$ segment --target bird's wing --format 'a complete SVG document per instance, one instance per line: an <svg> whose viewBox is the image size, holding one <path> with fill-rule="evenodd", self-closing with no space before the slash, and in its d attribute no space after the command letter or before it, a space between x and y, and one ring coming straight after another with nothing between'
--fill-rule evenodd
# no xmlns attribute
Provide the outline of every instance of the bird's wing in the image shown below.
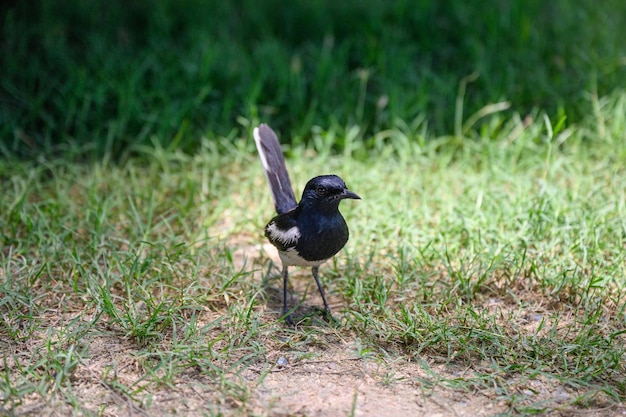
<svg viewBox="0 0 626 417"><path fill-rule="evenodd" d="M281 214L273 218L267 225L265 229L265 235L271 243L281 251L285 251L296 246L301 236L300 231L295 218L297 210L296 210Z"/></svg>

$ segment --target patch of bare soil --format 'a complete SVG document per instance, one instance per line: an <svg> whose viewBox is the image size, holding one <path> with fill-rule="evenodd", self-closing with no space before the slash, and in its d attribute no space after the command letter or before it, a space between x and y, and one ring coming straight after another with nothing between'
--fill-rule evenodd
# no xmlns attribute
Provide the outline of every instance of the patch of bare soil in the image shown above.
<svg viewBox="0 0 626 417"><path fill-rule="evenodd" d="M285 357L274 358L276 365L266 376L256 379L254 368L245 373L250 380L255 382L254 394L255 408L259 415L317 417L343 416L382 417L409 416L493 416L509 412L516 414L508 399L498 397L497 390L482 387L471 390L455 388L442 380L462 379L472 374L473 369L464 369L444 364L440 359L426 358L428 373L421 364L400 359L382 362L355 357L355 341L340 341L315 351L316 358L291 361ZM598 417L605 416L626 415L626 410L610 405L604 408L578 410L570 404L580 393L573 389L567 388L541 377L521 384L512 377L502 384L518 387L520 397L526 397L525 405L537 404L537 410L544 408L552 411L543 415L558 416L585 415Z"/></svg>
<svg viewBox="0 0 626 417"><path fill-rule="evenodd" d="M270 357L274 363L271 367L251 366L232 378L248 387L248 394L241 401L219 397L216 382L194 369L187 370L169 385L156 386L145 382L145 370L134 356L135 346L115 335L94 337L88 347L91 354L76 370L71 381L74 402L79 405L80 411L58 399L63 397L52 392L47 399L35 394L27 397L11 412L0 408L0 415L15 416L50 416L83 415L120 416L175 416L232 415L332 417L338 416L383 417L408 416L491 416L511 411L509 404L498 398L493 390L478 390L470 392L434 383L432 374L427 374L419 364L409 362L383 363L354 357L354 342L333 343L334 347L322 346L310 353L316 355L309 359L290 358L278 355ZM565 409L547 414L554 416L584 415L597 417L626 415L624 409L616 408L576 410L567 405L577 393L562 387L556 387L547 380L538 379L528 386L528 392L519 395L535 395L534 401L544 401L553 407L562 404ZM459 373L433 362L432 369L445 378L460 377ZM117 388L121 385L137 389L134 400Z"/></svg>
<svg viewBox="0 0 626 417"><path fill-rule="evenodd" d="M233 415L325 417L348 416L371 417L414 416L491 416L516 411L509 402L511 387L519 392L525 404L537 404L538 410L546 406L552 416L626 416L626 409L613 405L604 408L601 402L596 409L577 410L571 404L582 393L541 377L523 383L503 375L501 385L510 388L507 397L499 397L498 387L477 387L468 391L468 382L461 383L467 389L459 389L446 381L462 381L479 369L485 369L484 364L476 364L475 369L455 369L439 358L421 357L426 365L400 358L376 358L366 355L357 356L358 342L354 335L338 332L320 336L322 342L308 344L305 354L298 355L279 349L268 349L264 363L253 364L219 381L190 366L172 380L157 385L142 363L137 345L117 332L101 328L76 347L88 352L72 373L70 394L50 392L45 395L33 394L17 402L8 401L4 405L13 407L11 411L0 406L0 416L55 416L78 415L119 416L175 416ZM17 346L0 342L5 360L2 366L8 366L13 374L20 372L14 358L46 356L46 335L42 333ZM63 325L58 318L46 317L50 330ZM307 304L316 305L321 302L313 291L308 294ZM207 312L202 321L211 321L216 313ZM270 308L278 310L280 299ZM230 392L227 399L219 393ZM133 391L131 399L128 393L129 386ZM297 279L299 286L306 280ZM229 379L234 382L229 389Z"/></svg>
<svg viewBox="0 0 626 417"><path fill-rule="evenodd" d="M337 351L326 353L312 361L305 361L295 366L288 366L265 377L256 390L257 399L264 409L271 410L270 415L283 416L370 416L387 417L404 416L489 415L506 410L504 404L498 404L488 397L481 395L466 396L460 395L453 390L432 390L425 387L414 379L417 374L425 375L413 366L403 366L403 376L395 375L392 381L386 381L385 375L390 369L366 361L344 358L345 352Z"/></svg>

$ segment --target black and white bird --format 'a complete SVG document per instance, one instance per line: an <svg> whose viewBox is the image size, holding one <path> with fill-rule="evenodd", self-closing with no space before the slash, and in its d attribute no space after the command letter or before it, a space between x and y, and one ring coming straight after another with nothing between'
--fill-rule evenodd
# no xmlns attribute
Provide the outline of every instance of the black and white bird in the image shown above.
<svg viewBox="0 0 626 417"><path fill-rule="evenodd" d="M299 203L296 201L279 142L273 130L264 123L252 131L255 142L271 191L277 215L265 226L265 236L277 248L282 264L283 288L283 313L288 324L294 325L287 304L288 270L290 266L311 267L313 276L316 282L328 316L332 317L319 277L319 266L330 259L342 249L348 240L349 232L347 225L339 210L339 205L342 199L361 199L357 194L349 190L343 180L335 175L323 175L312 178L306 185Z"/></svg>

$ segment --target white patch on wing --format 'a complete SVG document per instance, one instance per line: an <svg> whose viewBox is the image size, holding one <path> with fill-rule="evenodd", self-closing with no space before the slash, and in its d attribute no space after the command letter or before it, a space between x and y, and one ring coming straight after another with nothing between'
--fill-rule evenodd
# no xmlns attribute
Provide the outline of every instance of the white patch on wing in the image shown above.
<svg viewBox="0 0 626 417"><path fill-rule="evenodd" d="M295 226L285 231L278 228L275 223L270 223L267 227L267 232L270 236L270 240L275 240L287 245L295 244L301 236L300 232L297 226Z"/></svg>
<svg viewBox="0 0 626 417"><path fill-rule="evenodd" d="M294 266L307 267L318 266L327 261L327 259L316 261L308 261L303 258L299 256L295 248L291 248L286 251L279 251L279 255L283 264L287 266Z"/></svg>

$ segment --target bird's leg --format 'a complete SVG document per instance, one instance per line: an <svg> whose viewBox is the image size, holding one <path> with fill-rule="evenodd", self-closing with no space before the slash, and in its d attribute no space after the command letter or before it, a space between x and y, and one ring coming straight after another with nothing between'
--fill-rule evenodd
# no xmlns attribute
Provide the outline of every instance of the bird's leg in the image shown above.
<svg viewBox="0 0 626 417"><path fill-rule="evenodd" d="M319 271L319 267L317 266L313 266L312 269L312 273L318 287L321 296L323 301L324 307L328 317L331 320L335 320L332 316L331 310L326 300L324 292L318 276Z"/></svg>
<svg viewBox="0 0 626 417"><path fill-rule="evenodd" d="M293 326L294 323L289 313L288 304L287 299L288 301L288 266L283 265L282 273L283 277L283 315L287 324Z"/></svg>

